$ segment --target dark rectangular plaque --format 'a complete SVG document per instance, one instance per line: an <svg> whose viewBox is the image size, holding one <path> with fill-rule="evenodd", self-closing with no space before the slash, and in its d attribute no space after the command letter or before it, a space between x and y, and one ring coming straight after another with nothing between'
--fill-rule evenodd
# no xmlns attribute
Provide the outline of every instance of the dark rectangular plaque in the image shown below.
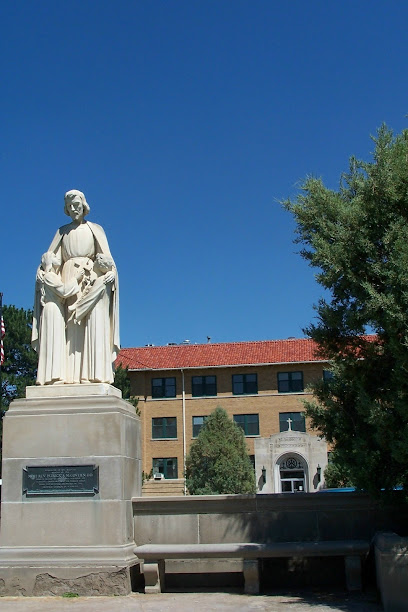
<svg viewBox="0 0 408 612"><path fill-rule="evenodd" d="M62 495L69 496L94 495L99 492L99 470L98 466L92 465L60 465L58 466L26 466L23 470L23 494L30 496L55 496Z"/></svg>

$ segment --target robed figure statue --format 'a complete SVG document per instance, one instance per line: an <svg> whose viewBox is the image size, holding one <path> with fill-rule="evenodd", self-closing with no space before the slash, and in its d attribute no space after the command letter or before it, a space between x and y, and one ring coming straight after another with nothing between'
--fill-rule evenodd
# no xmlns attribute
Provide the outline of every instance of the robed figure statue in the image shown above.
<svg viewBox="0 0 408 612"><path fill-rule="evenodd" d="M101 226L84 220L90 209L83 192L72 190L65 194L65 213L72 218L70 223L59 228L37 273L32 336L32 345L39 354L37 384L113 383L113 363L119 351L119 293L117 270L111 255L105 232ZM53 337L54 323L58 333L58 340ZM47 316L49 312L54 313L54 319ZM47 307L51 302L55 306Z"/></svg>

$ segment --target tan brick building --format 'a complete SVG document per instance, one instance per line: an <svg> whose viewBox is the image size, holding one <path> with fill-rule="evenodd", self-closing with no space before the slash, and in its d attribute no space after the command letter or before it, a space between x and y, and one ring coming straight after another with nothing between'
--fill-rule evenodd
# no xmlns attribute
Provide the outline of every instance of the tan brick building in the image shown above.
<svg viewBox="0 0 408 612"><path fill-rule="evenodd" d="M249 451L255 465L255 440L272 436L285 431L316 435L310 431L304 417L302 400L309 396L308 386L312 381L323 377L329 365L316 356L316 345L310 339L289 339L285 340L206 344L186 344L122 349L117 362L129 367L132 395L138 397L142 424L143 472L162 474L167 482L178 480L179 486L184 487L183 477L185 457L205 418L219 405L244 429ZM262 464L257 469L257 480L261 478Z"/></svg>

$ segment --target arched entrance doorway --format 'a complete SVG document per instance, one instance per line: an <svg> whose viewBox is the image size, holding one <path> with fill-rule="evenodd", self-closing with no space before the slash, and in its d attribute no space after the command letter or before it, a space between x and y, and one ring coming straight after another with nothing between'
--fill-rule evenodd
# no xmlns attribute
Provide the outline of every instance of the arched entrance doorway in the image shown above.
<svg viewBox="0 0 408 612"><path fill-rule="evenodd" d="M276 465L276 482L278 486L278 492L285 493L289 493L304 492L308 491L308 475L307 464L304 458L296 453L288 453L279 459Z"/></svg>

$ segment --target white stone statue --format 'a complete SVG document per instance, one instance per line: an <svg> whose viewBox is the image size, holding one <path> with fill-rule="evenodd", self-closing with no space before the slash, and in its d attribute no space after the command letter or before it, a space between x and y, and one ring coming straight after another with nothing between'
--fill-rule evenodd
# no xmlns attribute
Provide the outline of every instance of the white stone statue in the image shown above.
<svg viewBox="0 0 408 612"><path fill-rule="evenodd" d="M40 268L38 272L37 289L41 310L39 330L39 341L41 348L39 355L37 378L37 384L64 384L66 365L65 307L65 299L79 293L80 289L79 283L84 275L84 269L80 268L75 278L64 285L56 270L59 266L59 261L53 252L47 252L42 257Z"/></svg>
<svg viewBox="0 0 408 612"><path fill-rule="evenodd" d="M111 256L105 233L101 226L87 221L83 218L91 211L83 193L77 190L70 190L65 195L65 213L71 217L72 221L59 229L49 248L54 255L54 271L47 272L54 275L53 282L60 287L59 310L61 318L63 314L64 332L61 339L62 350L58 341L52 341L50 337L51 331L42 323L46 320L44 293L44 283L45 271L42 266L37 273L36 295L33 320L32 341L33 347L39 352L39 367L37 384L44 384L113 382L113 363L119 351L119 303L117 270ZM55 360L59 365L55 366L56 373L46 374Z"/></svg>

